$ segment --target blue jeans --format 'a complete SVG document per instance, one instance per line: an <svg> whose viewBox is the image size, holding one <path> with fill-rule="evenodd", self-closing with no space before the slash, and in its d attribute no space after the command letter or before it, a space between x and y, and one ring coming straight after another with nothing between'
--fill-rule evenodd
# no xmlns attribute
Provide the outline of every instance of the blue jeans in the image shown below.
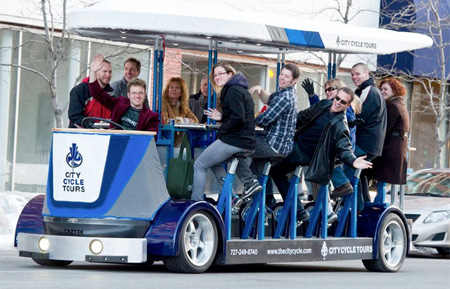
<svg viewBox="0 0 450 289"><path fill-rule="evenodd" d="M331 180L335 189L349 182L349 179L344 172L342 164L334 168L332 178Z"/></svg>
<svg viewBox="0 0 450 289"><path fill-rule="evenodd" d="M191 199L196 201L203 200L203 197L206 184L207 169L211 169L219 183L222 184L221 178L226 176L226 172L222 164L222 163L226 162L237 153L243 152L251 154L253 150L244 149L229 145L219 140L216 140L203 151L194 163L194 171L193 190ZM249 169L247 164L243 161L240 161L236 169L236 174L244 184L252 182L255 177Z"/></svg>
<svg viewBox="0 0 450 289"><path fill-rule="evenodd" d="M294 141L294 147L291 153L285 158L280 162L273 166L270 171L270 174L282 197L284 201L287 195L290 184L290 180L288 179L287 174L294 171L299 165L306 166L304 165L309 165L310 158L302 153L297 144ZM299 212L304 209L300 201L297 208Z"/></svg>
<svg viewBox="0 0 450 289"><path fill-rule="evenodd" d="M252 172L258 177L263 173L264 167L267 162L269 158L279 158L279 162L286 156L273 150L269 143L265 140L261 138L257 137L256 139L255 152L251 155L252 159L252 162L250 167ZM274 161L273 160L272 165L278 162Z"/></svg>

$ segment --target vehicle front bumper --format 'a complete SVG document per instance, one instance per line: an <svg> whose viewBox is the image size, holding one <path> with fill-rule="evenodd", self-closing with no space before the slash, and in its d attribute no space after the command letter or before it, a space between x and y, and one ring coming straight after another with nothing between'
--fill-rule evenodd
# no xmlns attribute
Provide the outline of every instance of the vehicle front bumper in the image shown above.
<svg viewBox="0 0 450 289"><path fill-rule="evenodd" d="M413 238L412 241L415 246L427 247L440 248L450 248L450 234L448 230L450 227L450 220L435 223L427 224L423 223L423 219L419 219L413 223L412 230L412 234Z"/></svg>
<svg viewBox="0 0 450 289"><path fill-rule="evenodd" d="M81 261L110 263L142 263L147 261L147 240L144 238L110 238L62 236L37 234L19 233L17 238L19 255L23 257L31 257L37 259L62 260L69 261ZM95 255L90 249L90 243L96 239L102 243L103 247L102 251ZM47 238L49 246L47 250L41 250L38 245L40 238Z"/></svg>

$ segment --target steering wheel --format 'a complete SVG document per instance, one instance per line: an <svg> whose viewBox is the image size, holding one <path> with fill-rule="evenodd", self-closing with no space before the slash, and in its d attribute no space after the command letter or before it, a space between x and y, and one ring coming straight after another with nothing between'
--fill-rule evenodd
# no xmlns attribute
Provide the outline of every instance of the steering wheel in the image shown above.
<svg viewBox="0 0 450 289"><path fill-rule="evenodd" d="M115 126L115 128L110 128L108 129L113 129L126 130L124 127L117 123L111 120L98 117L86 117L82 119L81 123L82 127L87 128L101 129L101 127L95 126L93 121L100 121L105 122L111 124Z"/></svg>

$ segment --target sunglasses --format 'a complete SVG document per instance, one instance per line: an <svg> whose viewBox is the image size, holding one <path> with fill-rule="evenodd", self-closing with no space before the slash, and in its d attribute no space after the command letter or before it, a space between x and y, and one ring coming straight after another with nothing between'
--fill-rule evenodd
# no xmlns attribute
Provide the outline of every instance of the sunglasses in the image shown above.
<svg viewBox="0 0 450 289"><path fill-rule="evenodd" d="M349 103L346 101L341 99L340 97L336 96L335 96L334 100L338 101L339 102L344 105L346 105Z"/></svg>
<svg viewBox="0 0 450 289"><path fill-rule="evenodd" d="M329 87L325 89L325 92L330 92L336 90L336 88L334 87Z"/></svg>

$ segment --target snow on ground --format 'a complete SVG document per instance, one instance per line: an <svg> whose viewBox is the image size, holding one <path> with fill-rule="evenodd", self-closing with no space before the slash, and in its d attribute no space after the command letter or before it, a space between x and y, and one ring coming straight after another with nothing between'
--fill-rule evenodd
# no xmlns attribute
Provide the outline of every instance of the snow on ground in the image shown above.
<svg viewBox="0 0 450 289"><path fill-rule="evenodd" d="M3 192L0 192L0 249L13 249L14 237L15 229L19 215L26 204L30 199L37 195L36 193L32 193L13 191L7 191Z"/></svg>

